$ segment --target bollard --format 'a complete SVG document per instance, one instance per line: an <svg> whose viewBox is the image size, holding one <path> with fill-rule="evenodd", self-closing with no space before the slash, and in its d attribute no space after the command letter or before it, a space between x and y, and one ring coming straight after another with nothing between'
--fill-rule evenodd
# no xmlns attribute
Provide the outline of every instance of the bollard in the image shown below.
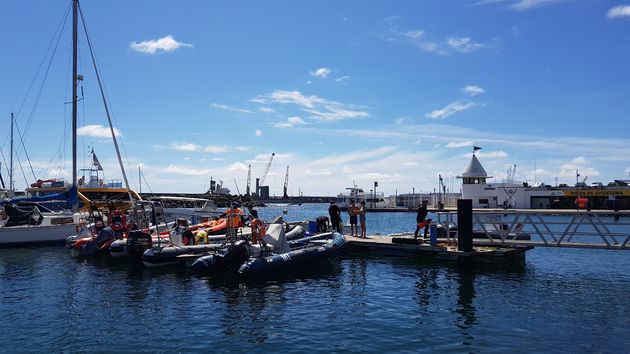
<svg viewBox="0 0 630 354"><path fill-rule="evenodd" d="M457 209L458 231L458 251L471 252L473 249L473 244L472 240L473 232L473 223L472 204L472 200L468 199L458 199L457 202Z"/></svg>
<svg viewBox="0 0 630 354"><path fill-rule="evenodd" d="M436 246L437 244L437 225L431 223L429 231L430 235L430 245L432 246Z"/></svg>

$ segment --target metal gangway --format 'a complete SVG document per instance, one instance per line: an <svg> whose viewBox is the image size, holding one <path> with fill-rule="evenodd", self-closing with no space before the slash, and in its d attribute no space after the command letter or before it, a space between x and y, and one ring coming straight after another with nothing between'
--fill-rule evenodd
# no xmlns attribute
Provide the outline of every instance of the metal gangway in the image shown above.
<svg viewBox="0 0 630 354"><path fill-rule="evenodd" d="M630 250L630 211L591 210L509 209L473 209L473 244L478 245L501 246L524 246L604 249L621 250ZM437 211L437 223L442 230L438 234L439 238L445 236L450 243L457 243L457 211Z"/></svg>

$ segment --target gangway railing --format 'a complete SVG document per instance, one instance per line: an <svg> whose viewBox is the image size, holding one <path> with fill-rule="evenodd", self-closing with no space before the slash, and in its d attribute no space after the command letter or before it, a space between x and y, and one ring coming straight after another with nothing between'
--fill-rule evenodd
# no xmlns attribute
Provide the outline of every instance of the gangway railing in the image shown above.
<svg viewBox="0 0 630 354"><path fill-rule="evenodd" d="M531 246L630 250L630 211L587 210L495 209L473 209L473 243L479 245ZM438 233L438 237L446 237L448 242L457 242L457 211L437 211L437 223L441 229Z"/></svg>

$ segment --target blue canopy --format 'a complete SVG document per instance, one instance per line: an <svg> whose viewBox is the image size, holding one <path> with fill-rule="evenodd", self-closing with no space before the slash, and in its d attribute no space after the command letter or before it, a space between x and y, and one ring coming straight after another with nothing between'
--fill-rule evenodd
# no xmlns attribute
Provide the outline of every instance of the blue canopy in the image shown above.
<svg viewBox="0 0 630 354"><path fill-rule="evenodd" d="M7 204L16 204L22 202L40 202L58 200L66 200L66 208L71 209L73 206L78 205L78 195L76 186L71 186L69 189L63 192L59 193L41 196L19 197L14 198L6 200L0 200L0 206Z"/></svg>

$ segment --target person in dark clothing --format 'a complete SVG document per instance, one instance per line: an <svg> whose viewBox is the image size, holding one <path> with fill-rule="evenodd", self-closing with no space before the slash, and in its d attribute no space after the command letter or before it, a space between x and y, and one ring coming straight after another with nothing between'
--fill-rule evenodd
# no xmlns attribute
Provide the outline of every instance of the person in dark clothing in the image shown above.
<svg viewBox="0 0 630 354"><path fill-rule="evenodd" d="M336 230L341 233L342 232L341 227L341 211L334 201L332 201L331 200L329 209L328 209L333 230Z"/></svg>
<svg viewBox="0 0 630 354"><path fill-rule="evenodd" d="M248 211L252 218L254 219L258 218L258 214L257 210L255 210L253 205L247 205Z"/></svg>
<svg viewBox="0 0 630 354"><path fill-rule="evenodd" d="M424 236L422 237L426 238L427 236L428 231L430 222L430 220L425 220L428 213L427 206L428 206L428 202L427 200L423 200L421 205L419 205L417 214L416 218L417 226L414 234L414 238L417 238L419 232L422 227L424 227Z"/></svg>
<svg viewBox="0 0 630 354"><path fill-rule="evenodd" d="M329 218L325 216L321 216L316 219L318 230L319 233L322 233L327 232L330 222Z"/></svg>

